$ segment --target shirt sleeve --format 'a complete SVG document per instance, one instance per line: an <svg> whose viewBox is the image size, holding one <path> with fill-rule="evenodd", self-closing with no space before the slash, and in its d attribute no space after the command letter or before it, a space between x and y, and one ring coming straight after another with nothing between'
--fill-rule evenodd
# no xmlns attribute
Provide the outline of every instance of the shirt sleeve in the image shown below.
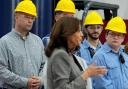
<svg viewBox="0 0 128 89"><path fill-rule="evenodd" d="M6 42L2 40L0 40L0 79L2 79L4 83L9 84L7 85L13 86L17 88L20 88L27 87L27 85L28 79L20 76L12 72L9 66L10 66L9 63L9 56L8 52L9 52L6 45Z"/></svg>
<svg viewBox="0 0 128 89"><path fill-rule="evenodd" d="M109 74L105 74L105 75L93 78L93 83L94 89L114 89L112 83L112 82L109 76L107 75ZM96 55L95 54L93 58L97 65L98 66L106 66L103 55L99 54L101 55L97 54Z"/></svg>

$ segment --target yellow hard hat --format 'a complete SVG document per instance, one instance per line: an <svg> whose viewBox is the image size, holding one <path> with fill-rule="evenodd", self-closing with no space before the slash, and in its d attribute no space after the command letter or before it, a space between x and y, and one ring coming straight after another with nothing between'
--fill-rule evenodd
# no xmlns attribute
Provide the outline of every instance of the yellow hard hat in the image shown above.
<svg viewBox="0 0 128 89"><path fill-rule="evenodd" d="M69 12L75 14L76 12L75 5L72 0L60 0L57 5L55 9L55 13L57 11Z"/></svg>
<svg viewBox="0 0 128 89"><path fill-rule="evenodd" d="M37 14L36 7L32 1L30 0L24 0L20 2L17 6L15 10L15 12L23 12L34 16L37 17Z"/></svg>
<svg viewBox="0 0 128 89"><path fill-rule="evenodd" d="M109 30L121 33L126 33L126 25L122 18L118 16L113 18L108 22L108 23L105 29L108 30Z"/></svg>
<svg viewBox="0 0 128 89"><path fill-rule="evenodd" d="M90 25L99 24L103 25L103 21L102 18L98 12L94 11L89 11L85 19L84 24L85 25Z"/></svg>

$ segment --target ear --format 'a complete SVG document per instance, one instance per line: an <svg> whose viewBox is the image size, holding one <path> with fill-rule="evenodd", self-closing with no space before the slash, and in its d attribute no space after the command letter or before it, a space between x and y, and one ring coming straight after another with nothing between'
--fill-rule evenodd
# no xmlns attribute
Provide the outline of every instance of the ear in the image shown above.
<svg viewBox="0 0 128 89"><path fill-rule="evenodd" d="M15 13L14 16L15 20L18 19L18 13Z"/></svg>
<svg viewBox="0 0 128 89"><path fill-rule="evenodd" d="M56 15L55 16L55 22L59 20L60 18L60 16Z"/></svg>
<svg viewBox="0 0 128 89"><path fill-rule="evenodd" d="M55 21L57 21L57 16L55 14L54 19L55 17Z"/></svg>
<svg viewBox="0 0 128 89"><path fill-rule="evenodd" d="M61 14L59 15L55 15L55 21L57 21L62 17L63 17Z"/></svg>

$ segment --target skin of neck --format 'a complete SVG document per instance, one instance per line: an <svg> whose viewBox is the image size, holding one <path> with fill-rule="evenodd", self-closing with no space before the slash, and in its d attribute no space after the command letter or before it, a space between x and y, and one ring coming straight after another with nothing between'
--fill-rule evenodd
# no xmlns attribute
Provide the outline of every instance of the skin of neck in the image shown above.
<svg viewBox="0 0 128 89"><path fill-rule="evenodd" d="M97 39L95 40L89 37L88 36L88 40L91 45L95 47L97 47L99 42L99 39Z"/></svg>
<svg viewBox="0 0 128 89"><path fill-rule="evenodd" d="M21 34L21 36L26 37L28 33L28 31L25 31L25 30L21 28L16 25L15 26L15 30Z"/></svg>
<svg viewBox="0 0 128 89"><path fill-rule="evenodd" d="M109 44L112 50L116 53L118 53L120 48L120 46L113 46Z"/></svg>

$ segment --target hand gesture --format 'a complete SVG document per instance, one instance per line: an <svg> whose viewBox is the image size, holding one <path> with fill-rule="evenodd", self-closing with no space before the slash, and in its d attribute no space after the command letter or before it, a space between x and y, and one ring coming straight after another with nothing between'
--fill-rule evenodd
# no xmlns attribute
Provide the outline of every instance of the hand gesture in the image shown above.
<svg viewBox="0 0 128 89"><path fill-rule="evenodd" d="M87 70L85 71L87 71L89 76L91 77L94 76L98 76L103 75L107 73L107 70L105 66L96 66L96 63L95 62L90 65L89 66Z"/></svg>
<svg viewBox="0 0 128 89"><path fill-rule="evenodd" d="M90 65L89 66L83 73L82 75L81 75L84 80L85 80L89 77L95 76L99 76L103 75L107 73L107 71L106 67L102 66L96 66L96 63L95 62Z"/></svg>

